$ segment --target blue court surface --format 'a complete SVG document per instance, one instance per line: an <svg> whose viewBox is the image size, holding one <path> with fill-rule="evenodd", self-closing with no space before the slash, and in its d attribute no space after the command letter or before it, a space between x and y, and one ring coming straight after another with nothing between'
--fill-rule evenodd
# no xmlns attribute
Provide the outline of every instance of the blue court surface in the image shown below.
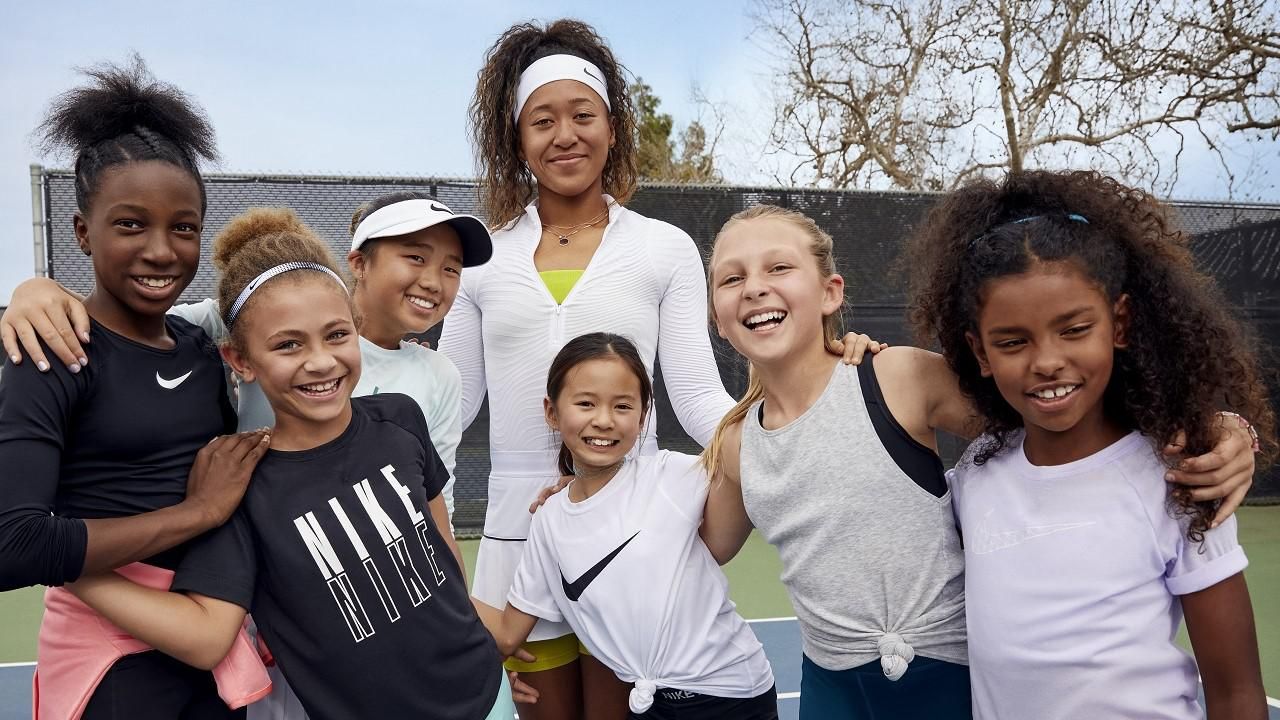
<svg viewBox="0 0 1280 720"><path fill-rule="evenodd" d="M771 618L751 621L752 627L765 649L774 670L778 693L781 720L797 720L799 713L801 641L798 625L794 618ZM31 662L0 665L0 720L25 720L30 718L31 682L34 666ZM1280 720L1280 701L1269 699L1271 720Z"/></svg>

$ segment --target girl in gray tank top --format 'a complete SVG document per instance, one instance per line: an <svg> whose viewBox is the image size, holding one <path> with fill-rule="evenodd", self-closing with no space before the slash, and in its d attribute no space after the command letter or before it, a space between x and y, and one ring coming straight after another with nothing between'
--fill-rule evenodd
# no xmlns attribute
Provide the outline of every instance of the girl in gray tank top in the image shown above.
<svg viewBox="0 0 1280 720"><path fill-rule="evenodd" d="M704 455L714 492L741 499L740 512L707 515L701 532L708 545L739 547L754 525L780 552L785 583L802 627L804 652L800 720L875 718L946 720L971 717L965 636L962 554L948 490L936 452L936 429L971 439L979 428L974 412L942 356L912 347L890 348L858 368L841 366L827 348L838 332L844 280L835 271L831 238L802 213L759 205L734 215L717 236L710 264L711 311L716 330L751 362L751 383L743 400L724 419ZM1247 438L1225 437L1217 448L1235 461L1248 450ZM1223 496L1247 483L1251 468L1218 485Z"/></svg>

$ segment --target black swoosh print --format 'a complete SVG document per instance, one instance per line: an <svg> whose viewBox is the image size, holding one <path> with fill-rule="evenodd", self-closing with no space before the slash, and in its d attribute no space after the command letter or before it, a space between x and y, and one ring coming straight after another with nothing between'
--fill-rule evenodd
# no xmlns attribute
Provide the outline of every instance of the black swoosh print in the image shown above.
<svg viewBox="0 0 1280 720"><path fill-rule="evenodd" d="M587 587L605 568L639 533L638 531L623 543L581 575L578 579L571 583L564 576L561 569L561 577L564 592L569 600L577 602Z"/></svg>

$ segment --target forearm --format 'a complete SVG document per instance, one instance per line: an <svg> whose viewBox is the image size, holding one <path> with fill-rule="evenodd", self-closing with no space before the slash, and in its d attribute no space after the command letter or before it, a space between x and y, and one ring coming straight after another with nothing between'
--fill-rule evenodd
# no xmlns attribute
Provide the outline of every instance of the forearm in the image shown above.
<svg viewBox="0 0 1280 720"><path fill-rule="evenodd" d="M1207 720L1267 720L1268 714L1264 692L1261 687L1240 688L1229 691L1211 693L1206 689L1205 695Z"/></svg>
<svg viewBox="0 0 1280 720"><path fill-rule="evenodd" d="M505 657L511 656L524 644L537 621L536 617L520 611L508 603L504 610L500 611L472 597L472 603L486 628L494 638L500 653Z"/></svg>
<svg viewBox="0 0 1280 720"><path fill-rule="evenodd" d="M212 517L193 503L185 501L177 505L129 517L84 520L88 531L85 558L82 574L94 574L110 570L148 558L192 539L216 526Z"/></svg>
<svg viewBox="0 0 1280 720"><path fill-rule="evenodd" d="M238 628L215 620L205 607L188 595L144 587L111 573L106 575L92 576L67 586L80 599L104 617L137 639L185 663L201 669L211 669L228 653Z"/></svg>

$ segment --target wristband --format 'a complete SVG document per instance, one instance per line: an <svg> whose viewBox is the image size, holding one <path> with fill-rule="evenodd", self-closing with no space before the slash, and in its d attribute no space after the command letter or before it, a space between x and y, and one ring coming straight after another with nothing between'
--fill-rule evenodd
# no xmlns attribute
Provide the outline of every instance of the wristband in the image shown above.
<svg viewBox="0 0 1280 720"><path fill-rule="evenodd" d="M1220 411L1218 414L1223 417L1233 417L1237 419L1240 426L1247 430L1252 440L1252 449L1255 454L1261 453L1260 439L1256 430L1246 418L1236 413L1228 411Z"/></svg>

